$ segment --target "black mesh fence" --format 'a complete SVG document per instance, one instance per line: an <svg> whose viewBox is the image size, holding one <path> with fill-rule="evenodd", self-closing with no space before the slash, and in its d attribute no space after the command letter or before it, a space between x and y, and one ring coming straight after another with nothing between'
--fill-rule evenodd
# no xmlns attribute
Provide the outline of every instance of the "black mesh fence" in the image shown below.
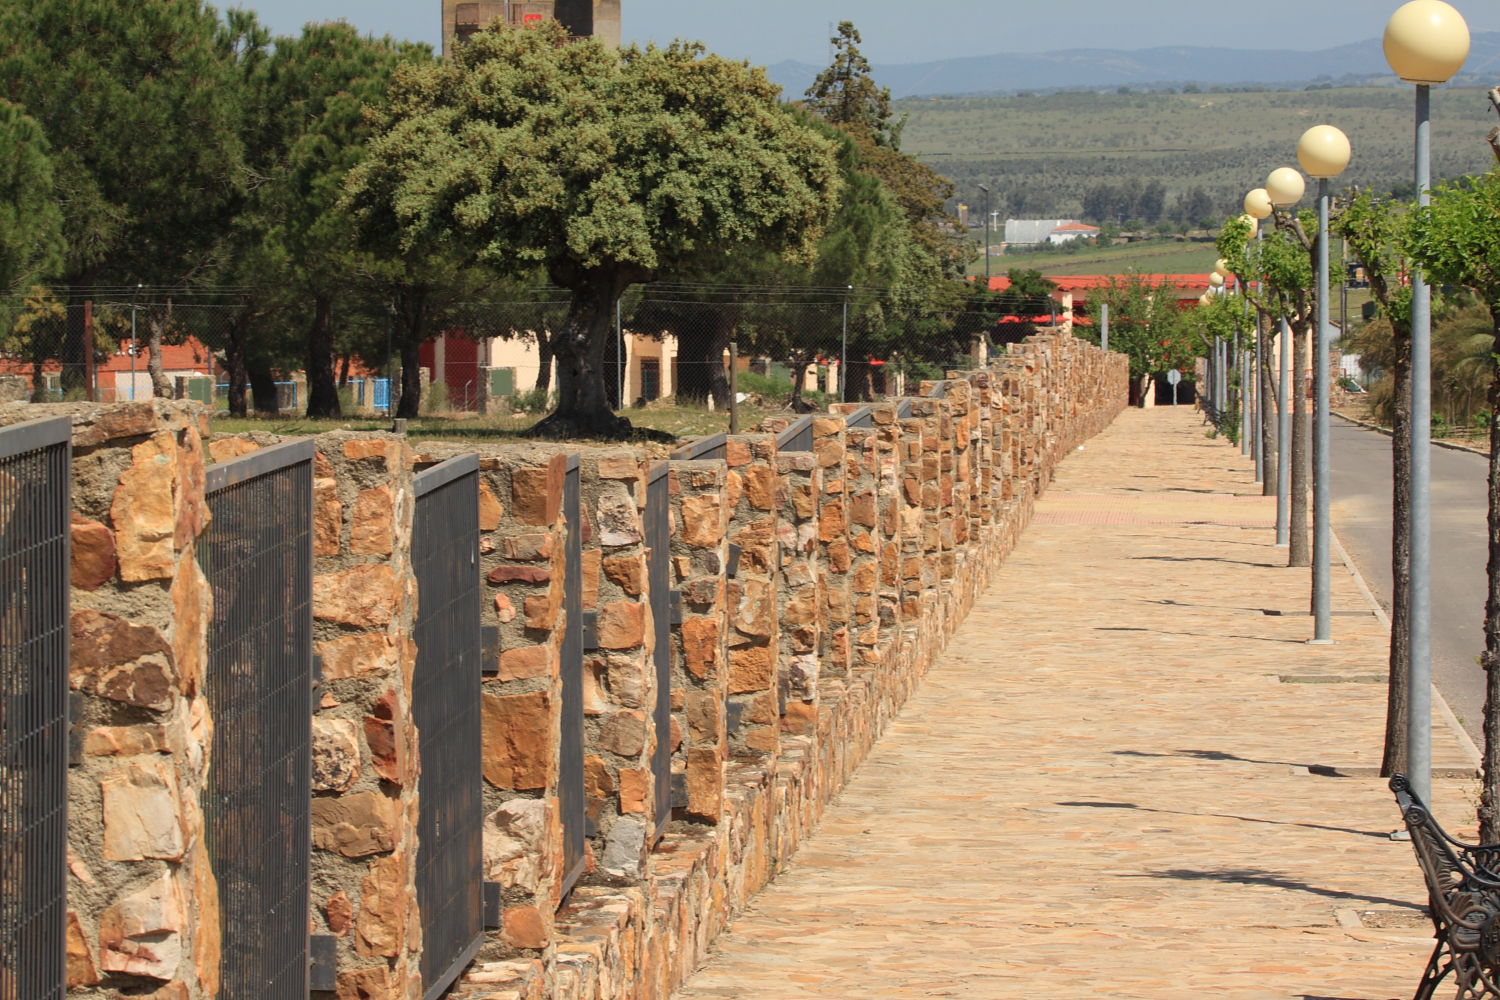
<svg viewBox="0 0 1500 1000"><path fill-rule="evenodd" d="M307 996L311 762L312 609L312 441L304 440L265 449L209 469L206 494L212 518L201 545L204 567L213 594L205 688L214 724L211 763L203 801L208 851L219 886L223 941L220 1000L290 1000Z"/></svg>
<svg viewBox="0 0 1500 1000"><path fill-rule="evenodd" d="M64 935L67 829L70 446L71 426L66 418L31 422L0 431L0 650L0 1000L60 1000L64 993Z"/></svg>
<svg viewBox="0 0 1500 1000"><path fill-rule="evenodd" d="M561 898L565 898L582 874L585 866L586 816L586 797L584 767L583 642L581 478L579 456L570 455L564 482L563 512L566 521L564 609L565 625L561 651L562 669L558 794L563 840Z"/></svg>
<svg viewBox="0 0 1500 1000"><path fill-rule="evenodd" d="M420 775L416 890L422 925L422 995L436 996L454 981L479 948L483 936L482 871L483 810L482 805L480 576L478 558L478 458L467 454L418 473L413 486L416 503L412 542L413 570L418 582L419 608L413 632L418 651L413 681L412 713L419 735Z"/></svg>
<svg viewBox="0 0 1500 1000"><path fill-rule="evenodd" d="M652 658L655 686L652 715L656 734L664 734L670 732L672 693L670 506L669 464L661 461L653 466L648 477L646 499L643 517L648 553L647 576L653 627L653 651ZM657 737L651 756L653 783L654 837L660 837L671 817L671 764L673 748L670 739Z"/></svg>

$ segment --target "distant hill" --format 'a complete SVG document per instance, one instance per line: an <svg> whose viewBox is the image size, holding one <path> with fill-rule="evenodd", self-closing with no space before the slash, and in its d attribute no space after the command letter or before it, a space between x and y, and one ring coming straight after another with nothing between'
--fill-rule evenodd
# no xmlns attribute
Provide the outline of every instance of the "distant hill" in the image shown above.
<svg viewBox="0 0 1500 1000"><path fill-rule="evenodd" d="M1395 82L1384 59L1378 38L1319 51L1261 50L1179 46L1130 51L1086 49L1033 53L1003 53L914 64L874 65L874 77L897 97L1034 92L1073 88L1159 87L1192 83L1202 86L1268 85L1291 86L1318 82L1363 83ZM1493 86L1500 75L1500 32L1475 33L1464 79ZM823 67L797 62L781 62L766 68L771 79L782 86L787 98L801 97Z"/></svg>
<svg viewBox="0 0 1500 1000"><path fill-rule="evenodd" d="M1311 90L1268 90L1216 93L1128 93L1076 91L1024 96L915 97L896 102L895 113L908 118L901 147L955 182L955 200L980 209L985 200L977 184L991 188L990 203L1000 218L1079 218L1092 223L1126 221L1090 213L1090 193L1112 186L1162 184L1166 219L1185 222L1187 200L1200 188L1198 216L1216 220L1238 212L1243 193L1261 183L1272 168L1295 163L1295 143L1308 126L1325 122L1342 128L1351 138L1354 158L1336 186L1359 185L1387 191L1412 180L1412 96L1408 87L1331 87ZM1433 172L1438 179L1491 170L1496 165L1485 136L1496 120L1483 88L1446 86L1433 91ZM1137 214L1148 226L1159 220Z"/></svg>

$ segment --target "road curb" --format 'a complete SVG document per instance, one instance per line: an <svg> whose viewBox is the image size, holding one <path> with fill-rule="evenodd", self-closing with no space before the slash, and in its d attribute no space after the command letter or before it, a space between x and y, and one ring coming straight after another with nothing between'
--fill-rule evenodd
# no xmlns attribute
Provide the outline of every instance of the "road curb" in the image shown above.
<svg viewBox="0 0 1500 1000"><path fill-rule="evenodd" d="M1433 704L1456 737L1460 746L1476 769L1480 768L1482 758L1478 747L1469 733L1465 730L1436 684L1431 684L1431 691ZM1389 634L1391 623L1388 615L1375 596L1336 533L1330 526L1330 536L1338 555L1374 614Z"/></svg>
<svg viewBox="0 0 1500 1000"><path fill-rule="evenodd" d="M1332 415L1344 421L1368 430L1371 430L1391 438L1393 432L1389 429L1373 423L1355 418L1335 411L1330 411ZM1434 440L1430 442L1432 446L1478 455L1488 458L1490 452L1468 446L1442 441Z"/></svg>

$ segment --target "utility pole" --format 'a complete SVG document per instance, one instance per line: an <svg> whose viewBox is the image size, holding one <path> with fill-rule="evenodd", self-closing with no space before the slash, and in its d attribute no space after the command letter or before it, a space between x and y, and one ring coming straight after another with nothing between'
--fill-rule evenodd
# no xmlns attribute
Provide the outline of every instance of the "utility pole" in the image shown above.
<svg viewBox="0 0 1500 1000"><path fill-rule="evenodd" d="M839 396L840 402L847 402L847 341L848 325L849 295L852 291L852 286L846 286L846 293L844 298L841 337L841 349L839 373Z"/></svg>
<svg viewBox="0 0 1500 1000"><path fill-rule="evenodd" d="M990 187L979 183L978 188L984 195L984 221L983 228L984 244L983 249L984 259L985 281L984 290L988 293L990 286Z"/></svg>

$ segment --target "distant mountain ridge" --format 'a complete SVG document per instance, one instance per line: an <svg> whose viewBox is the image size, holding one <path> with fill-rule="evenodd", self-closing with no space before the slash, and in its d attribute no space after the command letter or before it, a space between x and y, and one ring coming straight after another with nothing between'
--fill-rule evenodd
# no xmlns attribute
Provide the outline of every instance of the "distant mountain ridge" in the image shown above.
<svg viewBox="0 0 1500 1000"><path fill-rule="evenodd" d="M1077 88L1195 84L1208 86L1305 84L1317 81L1368 82L1394 78L1384 60L1379 38L1318 51L1262 50L1177 46L1138 50L1080 49L1035 53L1004 53L913 64L874 65L875 80L890 88L894 97L999 93ZM1500 81L1500 32L1475 32L1462 79L1492 85ZM782 87L787 98L799 98L824 67L788 61L766 67L770 79Z"/></svg>

